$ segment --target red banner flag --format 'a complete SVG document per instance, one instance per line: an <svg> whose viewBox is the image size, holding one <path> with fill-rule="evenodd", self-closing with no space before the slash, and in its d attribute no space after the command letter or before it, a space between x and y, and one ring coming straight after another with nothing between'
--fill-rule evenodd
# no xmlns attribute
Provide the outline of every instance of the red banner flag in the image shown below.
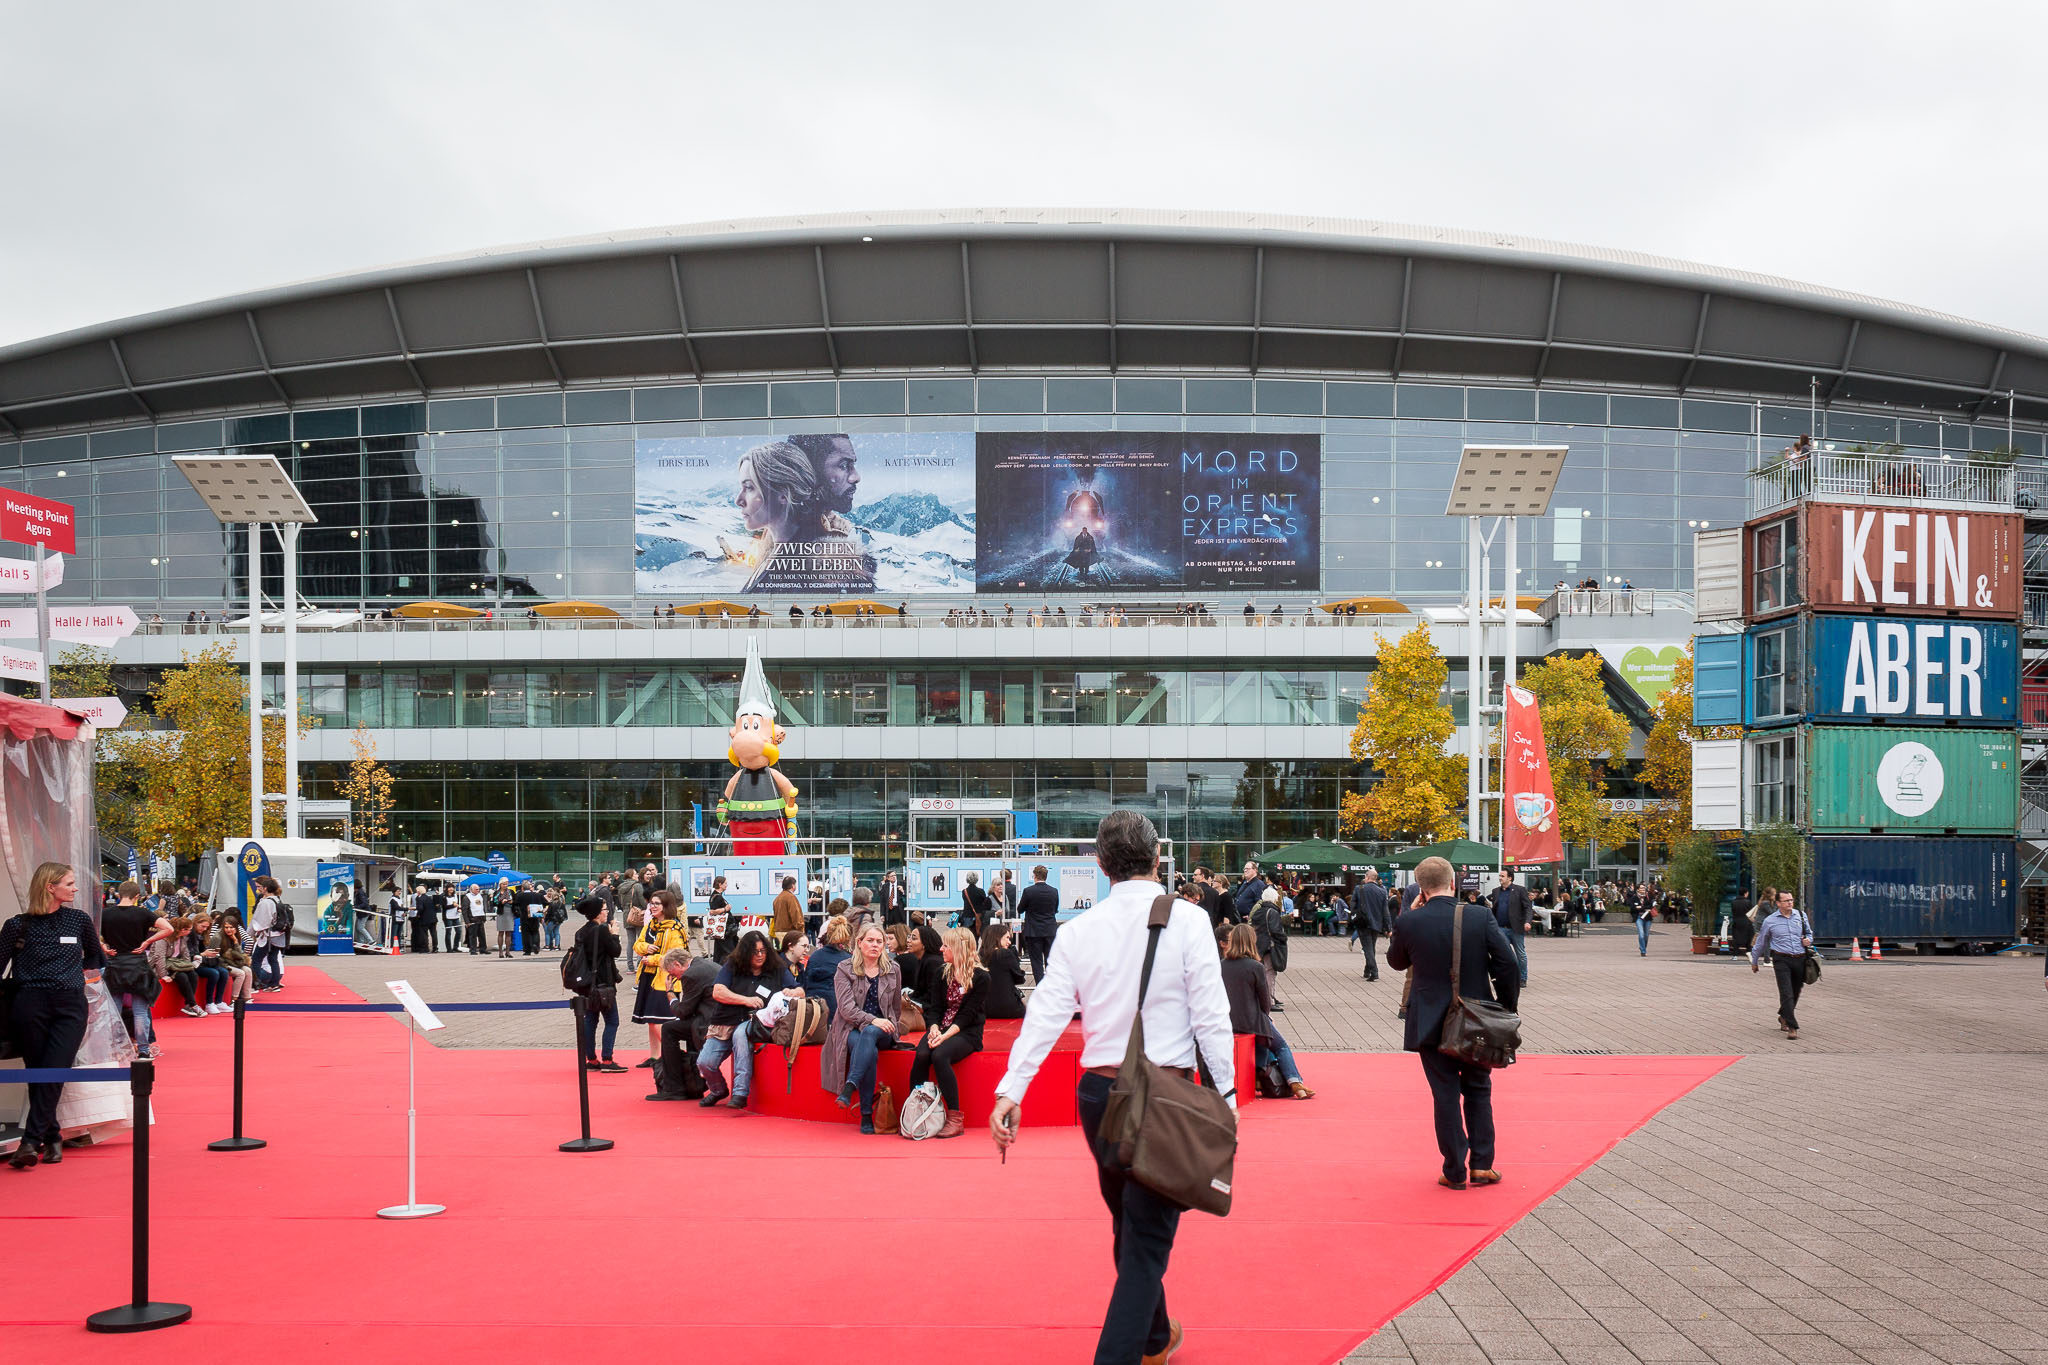
<svg viewBox="0 0 2048 1365"><path fill-rule="evenodd" d="M1557 819L1557 806L1537 700L1531 691L1509 686L1506 699L1503 757L1504 808L1502 822L1504 860L1511 864L1543 864L1563 861L1562 841Z"/></svg>

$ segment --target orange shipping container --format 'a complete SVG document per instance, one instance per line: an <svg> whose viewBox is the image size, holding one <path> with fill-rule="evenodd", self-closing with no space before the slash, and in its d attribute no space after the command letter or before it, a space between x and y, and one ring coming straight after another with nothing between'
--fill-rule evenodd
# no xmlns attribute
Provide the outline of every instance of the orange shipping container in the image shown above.
<svg viewBox="0 0 2048 1365"><path fill-rule="evenodd" d="M1744 612L1751 620L1801 609L2018 619L2022 600L2022 520L2018 515L1945 509L1805 502L1750 521L1744 529Z"/></svg>

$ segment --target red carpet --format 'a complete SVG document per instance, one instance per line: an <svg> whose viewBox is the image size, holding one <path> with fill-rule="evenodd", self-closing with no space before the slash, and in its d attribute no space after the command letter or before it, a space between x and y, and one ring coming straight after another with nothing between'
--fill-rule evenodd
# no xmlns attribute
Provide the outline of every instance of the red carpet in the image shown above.
<svg viewBox="0 0 2048 1365"><path fill-rule="evenodd" d="M375 1209L404 1201L404 1034L388 1020L350 1016L250 1016L248 1132L272 1144L253 1154L209 1154L205 1142L229 1134L229 1020L170 1021L154 1133L154 1297L193 1304L194 1321L138 1340L89 1335L83 1317L127 1298L129 1143L75 1151L58 1170L0 1171L0 1233L15 1265L0 1293L0 1323L10 1359L27 1362L268 1357L454 1362L571 1361L649 1353L774 1365L872 1355L872 1326L901 1346L946 1323L946 1358L1003 1365L1087 1360L1112 1278L1107 1223L1077 1130L1027 1128L1005 1167L982 1131L952 1142L915 1144L827 1125L644 1102L648 1075L592 1076L594 1132L618 1142L612 1152L572 1157L554 1149L577 1132L571 1052L419 1050L421 1201L448 1204L448 1214L405 1224L375 1219ZM1171 1311L1189 1327L1185 1363L1336 1361L1627 1134L1733 1058L1528 1057L1496 1082L1504 1186L1455 1194L1438 1188L1426 1086L1406 1055L1303 1054L1315 1101L1257 1103L1245 1115L1232 1216L1185 1218L1167 1284ZM311 968L294 963L285 1000L354 999Z"/></svg>

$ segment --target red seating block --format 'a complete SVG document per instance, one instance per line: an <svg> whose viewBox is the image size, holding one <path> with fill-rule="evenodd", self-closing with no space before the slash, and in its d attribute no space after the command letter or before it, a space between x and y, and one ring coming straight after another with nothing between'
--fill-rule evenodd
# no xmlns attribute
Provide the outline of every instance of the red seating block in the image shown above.
<svg viewBox="0 0 2048 1365"><path fill-rule="evenodd" d="M841 1110L820 1083L821 1044L800 1048L793 1068L785 1066L785 1049L767 1046L756 1055L751 1109L768 1116L857 1124L858 1110ZM1023 1122L1027 1127L1078 1126L1075 1092L1079 1077L1082 1037L1079 1025L1070 1025L1061 1035L1037 1073L1023 1105ZM984 1027L984 1049L956 1066L964 1117L969 1129L987 1124L994 1101L994 1089L1004 1075L1021 1020L989 1020ZM913 1049L904 1046L880 1054L877 1082L893 1091L899 1108L907 1093ZM1255 1099L1251 1078L1253 1040L1250 1035L1237 1035L1234 1047L1240 1106Z"/></svg>

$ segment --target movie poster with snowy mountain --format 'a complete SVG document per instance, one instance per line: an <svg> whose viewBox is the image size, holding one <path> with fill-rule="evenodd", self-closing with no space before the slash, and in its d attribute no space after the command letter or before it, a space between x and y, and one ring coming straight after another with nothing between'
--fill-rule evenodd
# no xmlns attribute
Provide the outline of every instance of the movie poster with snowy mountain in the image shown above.
<svg viewBox="0 0 2048 1365"><path fill-rule="evenodd" d="M840 597L972 593L976 537L974 436L965 432L901 434L815 434L650 438L636 442L635 590L642 595L676 597L778 594Z"/></svg>
<svg viewBox="0 0 2048 1365"><path fill-rule="evenodd" d="M982 592L1211 589L1312 590L1319 588L1320 437L1314 433L1090 432L983 432L977 438L980 496L992 512L978 527L978 587Z"/></svg>

